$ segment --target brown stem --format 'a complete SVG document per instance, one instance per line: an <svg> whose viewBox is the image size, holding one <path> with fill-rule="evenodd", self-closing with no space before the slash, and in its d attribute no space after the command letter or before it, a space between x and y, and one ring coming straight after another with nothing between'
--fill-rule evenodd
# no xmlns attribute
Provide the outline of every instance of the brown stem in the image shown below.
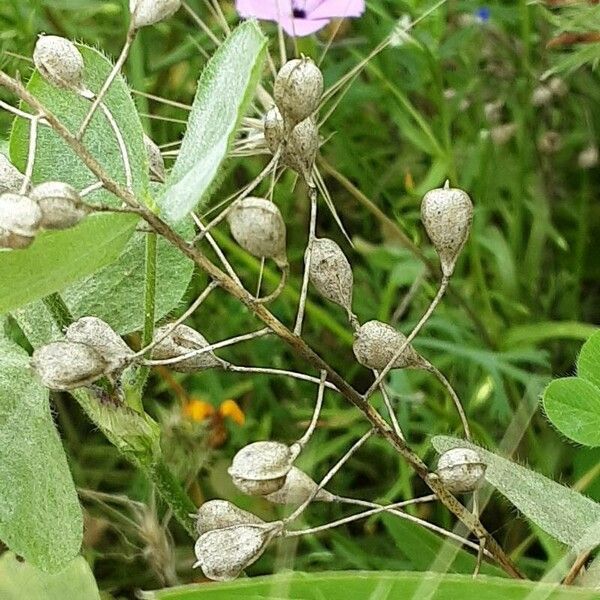
<svg viewBox="0 0 600 600"><path fill-rule="evenodd" d="M296 335L282 323L263 305L257 302L254 296L241 287L230 277L213 263L194 246L182 238L166 223L144 205L139 204L131 191L124 188L111 178L83 144L19 82L0 70L0 84L15 94L22 100L44 115L51 126L67 143L108 190L120 198L128 205L138 208L141 215L151 227L189 258L225 290L244 304L300 357L319 371L325 371L329 381L337 387L341 394L364 414L379 435L385 438L396 451L405 459L445 506L475 535L481 540L485 540L485 546L507 573L516 578L524 577L497 542L476 517L447 490L435 473L430 473L426 465L420 458L392 429L377 411L342 377L311 348L301 337Z"/></svg>

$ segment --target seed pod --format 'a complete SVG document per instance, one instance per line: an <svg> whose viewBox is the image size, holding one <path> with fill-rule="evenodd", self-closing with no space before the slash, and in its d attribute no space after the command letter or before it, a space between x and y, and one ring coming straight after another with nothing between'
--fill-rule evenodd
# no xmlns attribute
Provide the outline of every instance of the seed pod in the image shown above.
<svg viewBox="0 0 600 600"><path fill-rule="evenodd" d="M309 273L311 283L320 294L327 299L343 307L351 317L351 312L353 289L353 275L351 267L347 259L338 244L329 238L318 238L313 241Z"/></svg>
<svg viewBox="0 0 600 600"><path fill-rule="evenodd" d="M34 351L31 361L31 365L40 378L44 386L54 390L69 390L88 385L101 377L109 367L100 354L93 348L85 344L65 341L58 341L40 347Z"/></svg>
<svg viewBox="0 0 600 600"><path fill-rule="evenodd" d="M134 353L114 330L104 321L96 317L89 316L80 318L68 327L65 333L67 341L85 344L91 347L99 353L107 365L107 371L113 372L121 370L128 364L129 360Z"/></svg>
<svg viewBox="0 0 600 600"><path fill-rule="evenodd" d="M45 229L54 230L66 229L72 227L81 221L85 217L86 212L82 207L81 199L78 192L71 186L65 183L59 182L46 182L34 187L30 195L31 199L37 202L42 212L42 220L39 226Z"/></svg>
<svg viewBox="0 0 600 600"><path fill-rule="evenodd" d="M266 113L263 119L263 125L265 140L270 151L271 151L274 155L284 140L284 130L283 119L279 110L275 105Z"/></svg>
<svg viewBox="0 0 600 600"><path fill-rule="evenodd" d="M210 345L208 341L198 332L188 326L180 324L164 339L153 348L152 358L156 360L164 360L182 356ZM178 372L190 372L214 368L224 367L227 363L215 356L213 352L204 352L169 365L172 369ZM162 338L173 325L166 325L157 329L154 336L154 340Z"/></svg>
<svg viewBox="0 0 600 600"><path fill-rule="evenodd" d="M31 245L39 229L42 218L42 213L38 205L27 196L13 193L5 193L0 195L0 248L22 249Z"/></svg>
<svg viewBox="0 0 600 600"><path fill-rule="evenodd" d="M174 13L178 11L181 5L181 0L130 0L130 11L134 28L138 29L142 27L151 25L171 17Z"/></svg>
<svg viewBox="0 0 600 600"><path fill-rule="evenodd" d="M146 151L148 156L149 162L150 179L153 181L164 182L165 178L165 164L159 147L148 136L144 134L143 138Z"/></svg>
<svg viewBox="0 0 600 600"><path fill-rule="evenodd" d="M286 231L284 221L278 208L274 203L262 198L250 197L235 203L227 217L233 237L240 246L256 257L272 258L280 268L285 268L288 264L286 253Z"/></svg>
<svg viewBox="0 0 600 600"><path fill-rule="evenodd" d="M498 124L500 121L502 116L502 112L504 105L504 101L500 99L493 102L489 102L484 105L484 114L487 121L491 124Z"/></svg>
<svg viewBox="0 0 600 600"><path fill-rule="evenodd" d="M205 502L201 505L194 516L196 523L196 530L200 536L208 531L225 528L237 525L265 525L264 521L252 513L248 512L225 500L216 499Z"/></svg>
<svg viewBox="0 0 600 600"><path fill-rule="evenodd" d="M321 71L311 59L305 58L290 60L281 68L275 79L274 86L274 99L288 126L292 126L306 119L314 113L318 108L323 91L323 77Z"/></svg>
<svg viewBox="0 0 600 600"><path fill-rule="evenodd" d="M236 487L245 493L251 495L266 495L278 490L284 485L286 476L289 472L293 462L298 456L300 449L299 445L288 446L278 442L262 441L249 444L237 452L228 471Z"/></svg>
<svg viewBox="0 0 600 600"><path fill-rule="evenodd" d="M354 354L360 364L371 369L383 370L406 341L406 336L389 325L376 320L372 320L362 325L356 332L353 347ZM392 368L417 368L425 366L424 360L409 344L394 363Z"/></svg>
<svg viewBox="0 0 600 600"><path fill-rule="evenodd" d="M58 87L73 90L84 90L83 78L84 72L84 62L81 54L75 45L70 40L57 36L43 35L38 38L33 55L34 64L42 76L49 82Z"/></svg>
<svg viewBox="0 0 600 600"><path fill-rule="evenodd" d="M516 123L505 123L492 128L490 132L491 138L494 144L499 146L505 144L513 138L516 133L518 128Z"/></svg>
<svg viewBox="0 0 600 600"><path fill-rule="evenodd" d="M599 158L599 152L598 147L592 144L580 152L578 156L578 166L582 169L590 169L594 167L598 164Z"/></svg>
<svg viewBox="0 0 600 600"><path fill-rule="evenodd" d="M299 173L306 181L310 180L315 160L319 147L319 137L317 124L313 118L309 117L297 125L287 136L284 142L281 157L284 164Z"/></svg>
<svg viewBox="0 0 600 600"><path fill-rule="evenodd" d="M479 485L485 475L486 467L479 454L474 450L467 448L454 448L442 454L439 459L436 472L442 482L450 492L455 493L471 492Z"/></svg>
<svg viewBox="0 0 600 600"><path fill-rule="evenodd" d="M306 501L314 492L318 487L317 483L305 473L296 467L292 466L286 477L283 485L280 489L265 496L265 499L275 504L290 505L288 504L299 505ZM336 497L325 489L320 489L315 496L315 501L331 502L335 501Z"/></svg>
<svg viewBox="0 0 600 600"><path fill-rule="evenodd" d="M534 89L532 95L531 100L531 104L537 107L545 105L549 103L552 99L553 94L552 90L548 87L544 85L540 85Z"/></svg>
<svg viewBox="0 0 600 600"><path fill-rule="evenodd" d="M9 160L4 154L0 153L0 194L3 194L7 192L18 193L22 186L25 177Z"/></svg>
<svg viewBox="0 0 600 600"><path fill-rule="evenodd" d="M282 522L263 525L238 525L206 532L199 537L195 545L195 552L197 560L193 567L201 567L206 577L216 581L229 581L234 579L246 568L260 558L270 541L282 532Z"/></svg>
<svg viewBox="0 0 600 600"><path fill-rule="evenodd" d="M467 193L459 189L450 188L447 181L445 187L429 191L424 196L421 207L421 218L427 232L440 258L443 275L448 277L452 275L459 255L468 237L471 225L473 213L473 205Z"/></svg>
<svg viewBox="0 0 600 600"><path fill-rule="evenodd" d="M569 90L568 86L562 78L558 77L552 77L548 83L549 88L555 96L562 97L568 94Z"/></svg>

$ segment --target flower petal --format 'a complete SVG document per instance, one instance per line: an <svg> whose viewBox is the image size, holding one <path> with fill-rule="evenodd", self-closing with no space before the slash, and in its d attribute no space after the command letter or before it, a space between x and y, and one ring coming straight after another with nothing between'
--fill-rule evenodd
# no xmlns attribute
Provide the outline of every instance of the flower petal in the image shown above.
<svg viewBox="0 0 600 600"><path fill-rule="evenodd" d="M291 19L287 18L278 20L285 32L290 36L301 37L309 35L325 27L330 21L330 19Z"/></svg>
<svg viewBox="0 0 600 600"><path fill-rule="evenodd" d="M326 19L340 17L357 17L363 14L365 8L365 4L364 0L323 0L320 2L313 1L307 3L307 18L311 20L320 19Z"/></svg>
<svg viewBox="0 0 600 600"><path fill-rule="evenodd" d="M245 18L252 17L264 20L279 21L283 18L287 18L289 20L292 14L292 0L236 0L236 9L240 16Z"/></svg>

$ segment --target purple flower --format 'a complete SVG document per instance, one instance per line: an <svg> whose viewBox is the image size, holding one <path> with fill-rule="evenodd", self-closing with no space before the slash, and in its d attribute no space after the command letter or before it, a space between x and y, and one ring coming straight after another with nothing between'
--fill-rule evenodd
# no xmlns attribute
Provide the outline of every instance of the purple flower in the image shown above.
<svg viewBox="0 0 600 600"><path fill-rule="evenodd" d="M358 17L364 12L365 6L364 0L236 0L236 8L241 17L252 17L263 20L275 21L280 24L286 33L293 36L305 36L313 33L327 25L333 18Z"/></svg>

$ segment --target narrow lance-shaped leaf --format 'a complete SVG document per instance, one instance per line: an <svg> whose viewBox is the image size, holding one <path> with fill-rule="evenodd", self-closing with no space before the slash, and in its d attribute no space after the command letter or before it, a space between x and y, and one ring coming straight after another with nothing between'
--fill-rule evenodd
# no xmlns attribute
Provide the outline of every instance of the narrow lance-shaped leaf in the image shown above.
<svg viewBox="0 0 600 600"><path fill-rule="evenodd" d="M589 532L595 530L600 522L600 504L571 489L557 483L542 475L492 453L464 440L443 436L435 436L431 442L439 454L453 448L460 447L474 448L480 454L487 467L485 479L511 502L528 518L549 534L578 551L597 544L600 537L596 536L596 542L589 537Z"/></svg>
<svg viewBox="0 0 600 600"><path fill-rule="evenodd" d="M0 539L11 549L42 570L53 572L60 570L79 553L83 532L82 513L63 449L51 416L47 390L32 377L27 353L6 338L0 336L0 460Z"/></svg>
<svg viewBox="0 0 600 600"><path fill-rule="evenodd" d="M177 160L168 179L164 195L158 202L165 218L172 222L181 220L202 201L206 202L222 164L234 139L238 125L251 100L260 77L266 49L266 39L254 21L247 21L239 26L225 41L206 65L200 78L187 129Z"/></svg>

